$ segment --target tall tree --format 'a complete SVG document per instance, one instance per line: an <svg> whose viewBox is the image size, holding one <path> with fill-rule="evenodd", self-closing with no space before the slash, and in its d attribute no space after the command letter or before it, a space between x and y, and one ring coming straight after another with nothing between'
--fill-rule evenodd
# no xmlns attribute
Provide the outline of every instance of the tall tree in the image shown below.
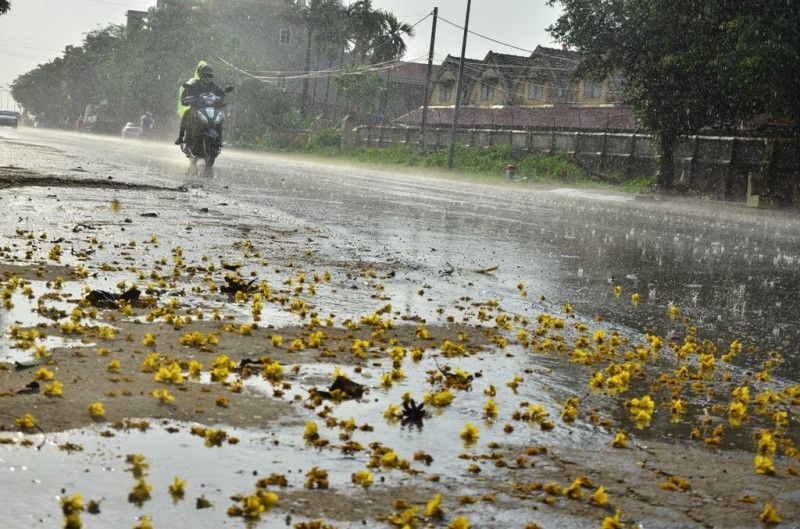
<svg viewBox="0 0 800 529"><path fill-rule="evenodd" d="M380 12L374 9L371 0L358 0L348 7L347 13L350 29L350 38L353 43L353 48L354 56L359 58L363 64L373 51L375 41L382 32L383 24L383 20Z"/></svg>
<svg viewBox="0 0 800 529"><path fill-rule="evenodd" d="M726 25L726 30L732 34L735 42L733 67L743 82L743 89L760 110L771 115L795 121L800 120L800 98L797 94L800 83L800 6L796 0L763 0L758 2L743 2L736 14Z"/></svg>
<svg viewBox="0 0 800 529"><path fill-rule="evenodd" d="M308 99L311 69L311 60L315 42L325 41L318 37L318 33L329 24L341 20L344 9L341 0L310 0L306 3L300 4L290 4L290 9L282 16L287 20L302 25L306 31L306 47L303 85L300 105L302 118L308 116Z"/></svg>
<svg viewBox="0 0 800 529"><path fill-rule="evenodd" d="M5 14L10 8L11 4L9 0L0 0L0 15Z"/></svg>
<svg viewBox="0 0 800 529"><path fill-rule="evenodd" d="M760 2L742 2L738 0L615 0L600 2L593 0L559 0L564 12L548 30L555 39L577 50L582 55L577 75L599 78L618 73L624 78L623 99L631 105L644 125L657 140L659 149L658 187L664 191L672 189L674 177L673 153L681 136L697 133L702 127L739 120L767 107L767 100L753 96L773 92L770 87L775 80L763 68L773 45L761 45L759 53L750 48L757 34L763 38L767 33L763 26L776 30L776 17L787 15L797 23L797 7L789 0L767 0ZM797 24L789 31L796 37L782 40L783 57L794 55L792 70L797 71L797 46L792 50L789 42L796 42L798 28ZM772 14L772 21L763 17L765 10ZM755 65L748 74L746 64ZM768 3L772 10L763 9ZM549 0L551 7L557 0Z"/></svg>
<svg viewBox="0 0 800 529"><path fill-rule="evenodd" d="M190 77L199 59L213 60L218 55L235 56L235 52L211 30L207 10L193 8L180 2L170 2L163 7L149 10L146 25L131 29L115 24L88 33L81 47L67 47L63 55L18 77L12 85L12 95L27 110L36 115L46 115L50 124L63 123L66 117L73 119L90 104L103 106L107 131L117 130L127 121L136 119L146 110L154 111L160 124L168 123L168 118L178 121L174 113L178 86Z"/></svg>
<svg viewBox="0 0 800 529"><path fill-rule="evenodd" d="M402 58L407 49L404 37L413 37L414 33L413 27L407 23L401 23L393 13L382 10L379 11L381 22L381 32L376 38L373 52L374 61L379 63L398 59Z"/></svg>

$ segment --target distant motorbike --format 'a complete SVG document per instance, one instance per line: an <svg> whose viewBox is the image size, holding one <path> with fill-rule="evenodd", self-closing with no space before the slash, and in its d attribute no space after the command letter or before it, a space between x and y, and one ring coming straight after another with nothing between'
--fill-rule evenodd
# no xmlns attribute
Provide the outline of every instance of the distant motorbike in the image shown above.
<svg viewBox="0 0 800 529"><path fill-rule="evenodd" d="M227 104L223 98L211 92L204 92L192 98L186 98L185 102L189 104L191 108L186 130L180 146L183 153L190 158L191 169L195 169L198 160L204 160L206 173L210 174L213 170L213 166L222 148L222 137L221 132L225 117L222 110ZM233 87L224 88L224 95L233 91Z"/></svg>

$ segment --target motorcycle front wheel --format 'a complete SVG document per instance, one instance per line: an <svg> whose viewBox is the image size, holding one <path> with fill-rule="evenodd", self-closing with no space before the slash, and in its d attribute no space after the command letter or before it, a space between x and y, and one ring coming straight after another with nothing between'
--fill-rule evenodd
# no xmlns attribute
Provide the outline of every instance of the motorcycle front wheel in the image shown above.
<svg viewBox="0 0 800 529"><path fill-rule="evenodd" d="M204 158L206 167L213 167L216 158L218 154L213 143L213 141L206 137L203 140L204 154Z"/></svg>

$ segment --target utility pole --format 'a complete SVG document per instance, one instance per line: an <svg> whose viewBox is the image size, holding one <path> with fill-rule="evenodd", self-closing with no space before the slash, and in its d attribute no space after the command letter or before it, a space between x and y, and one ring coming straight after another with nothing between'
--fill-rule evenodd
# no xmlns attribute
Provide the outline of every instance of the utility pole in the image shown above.
<svg viewBox="0 0 800 529"><path fill-rule="evenodd" d="M458 122L458 117L460 105L461 94L465 57L468 30L471 2L471 0L467 0L466 18L464 28L461 54L460 58L458 76L455 98L455 103L452 127L448 161L448 169L452 171L454 159L455 139L456 130Z"/></svg>
<svg viewBox="0 0 800 529"><path fill-rule="evenodd" d="M427 69L424 101L421 126L421 139L420 152L424 153L426 148L427 111L428 112L430 93L430 84L432 72L432 65L434 52L435 38L438 15L438 7L434 7L433 12L433 17L430 46L429 51Z"/></svg>

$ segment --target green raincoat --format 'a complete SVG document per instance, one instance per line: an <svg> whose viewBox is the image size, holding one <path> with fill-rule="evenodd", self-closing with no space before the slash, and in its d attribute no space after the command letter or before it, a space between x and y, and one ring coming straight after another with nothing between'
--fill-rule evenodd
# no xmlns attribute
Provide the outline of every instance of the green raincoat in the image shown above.
<svg viewBox="0 0 800 529"><path fill-rule="evenodd" d="M182 104L181 101L185 88L185 85L194 83L200 80L199 70L207 64L204 60L200 60L195 70L193 78L188 81L182 85L179 89L178 93L177 108L177 114L182 118L186 112L190 109L190 107Z"/></svg>

